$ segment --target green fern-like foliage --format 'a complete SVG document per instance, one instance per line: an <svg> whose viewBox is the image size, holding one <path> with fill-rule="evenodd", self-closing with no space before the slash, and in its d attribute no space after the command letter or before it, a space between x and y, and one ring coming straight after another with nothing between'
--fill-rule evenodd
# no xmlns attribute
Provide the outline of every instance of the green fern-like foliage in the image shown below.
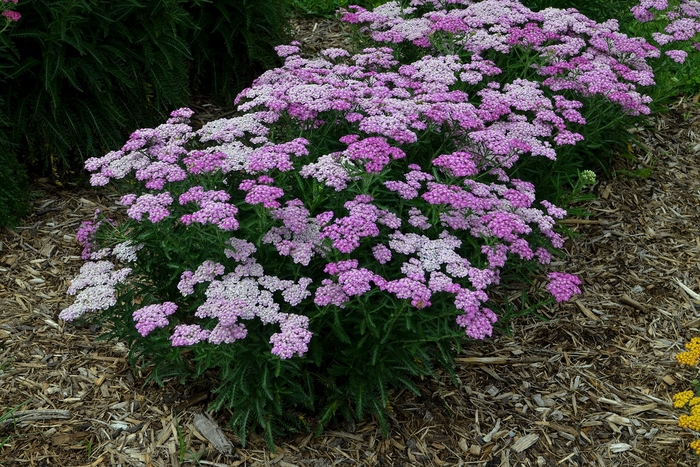
<svg viewBox="0 0 700 467"><path fill-rule="evenodd" d="M245 339L225 345L201 344L191 348L172 347L167 329L156 329L144 339L137 333L131 320L124 319L139 307L134 298L148 293L152 286L132 283L120 298L127 308L112 309L88 319L94 324L112 323L111 331L102 338L126 341L131 350L130 363L148 368L149 379L159 384L178 379L182 383L189 381L208 381L212 388L211 410L229 409L231 426L244 444L249 431L257 431L264 435L270 447L274 447L275 437L296 432L320 431L342 420L358 420L371 416L376 417L384 435L388 434L393 390L404 389L421 394L417 381L424 377L435 377L439 369L454 376L454 356L464 338L464 333L454 329L454 315L448 306L438 306L429 316L403 304L371 302L351 313L339 308L320 313L308 310L314 316L312 327L314 335L306 355L282 360L269 352L269 330L261 322L246 322L248 333ZM174 300L178 293L171 292Z"/></svg>

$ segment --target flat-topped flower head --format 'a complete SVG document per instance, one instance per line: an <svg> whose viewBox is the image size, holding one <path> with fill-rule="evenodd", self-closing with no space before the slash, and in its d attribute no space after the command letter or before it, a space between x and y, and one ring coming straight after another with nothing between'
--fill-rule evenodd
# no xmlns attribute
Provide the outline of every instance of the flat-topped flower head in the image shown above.
<svg viewBox="0 0 700 467"><path fill-rule="evenodd" d="M557 272L553 272L548 274L549 281L547 285L547 289L554 297L557 302L568 301L572 296L582 293L579 287L581 284L581 280L577 277L571 274L566 274Z"/></svg>

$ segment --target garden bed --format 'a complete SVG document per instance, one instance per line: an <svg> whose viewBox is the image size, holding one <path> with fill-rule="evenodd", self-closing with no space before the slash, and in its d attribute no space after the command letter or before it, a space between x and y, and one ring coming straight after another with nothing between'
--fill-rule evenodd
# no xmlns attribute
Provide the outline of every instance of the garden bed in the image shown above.
<svg viewBox="0 0 700 467"><path fill-rule="evenodd" d="M696 457L686 448L695 435L677 427L678 411L672 408L672 394L688 388L688 374L672 358L700 328L699 303L676 282L700 292L697 270L700 259L699 212L700 175L698 168L700 110L692 100L683 98L651 128L639 133L646 146L632 147L640 167L620 162L616 169L654 168L649 179L624 177L601 181L594 189L598 198L586 206L592 217L564 221L580 235L567 242L567 269L582 277L584 293L576 301L544 309L548 323L529 316L513 321L513 337L502 334L468 346L458 358L461 387L454 388L447 377L439 383L424 381L422 397L394 393L391 438L383 439L374 420L334 427L317 438L307 434L277 440L278 450L270 453L262 439L253 435L245 449L236 444L232 458L218 453L192 423L194 414L206 409L207 387L182 387L174 380L162 388L143 384L145 375L133 375L126 363L127 348L117 343L94 342L99 330L75 327L57 319L58 312L71 303L64 290L81 265L80 248L74 237L77 227L97 209L115 209L116 197L107 190L68 190L39 181L42 196L34 202L34 212L16 232L4 231L0 236L0 406L34 413L34 419L2 426L2 436L11 436L1 451L4 465L167 465L194 464L194 454L202 465L460 465L517 465L696 465ZM70 419L40 417L57 415L56 410L68 411ZM221 413L218 422L225 431L227 414Z"/></svg>
<svg viewBox="0 0 700 467"><path fill-rule="evenodd" d="M421 398L407 392L393 394L390 438L383 438L376 420L333 426L319 437L306 434L277 439L274 453L253 433L244 449L227 429L228 413L222 412L214 419L234 445L230 456L216 450L199 424L201 411L206 410L210 388L205 385L184 387L172 380L163 388L144 384L146 374L133 374L126 362L127 348L119 343L94 342L100 329L75 327L57 319L58 313L72 302L64 293L82 263L75 233L83 220L91 218L95 209L116 210L118 197L109 190L74 190L58 188L44 180L37 181L42 193L22 228L0 233L0 409L17 407L15 422L0 423L0 440L10 437L0 451L1 465L125 465L144 466L189 465L278 466L383 465L566 465L696 465L698 459L686 448L696 435L677 426L678 411L672 408L672 394L689 388L688 373L672 358L700 328L699 302L678 283L700 292L697 270L700 259L700 172L698 168L700 111L692 98L682 98L664 115L655 118L655 126L638 132L643 145L630 148L637 161L620 159L615 169L643 175L651 167L650 178L621 177L601 181L592 189L598 198L583 207L594 215L584 219L567 219L562 222L579 234L566 243L566 264L553 264L553 268L577 274L583 281L583 294L572 302L540 310L549 320L544 323L531 315L512 321L512 337L502 333L467 346L457 358L460 387L454 387L446 375L439 381L423 381ZM298 21L294 30L310 52L344 42L344 36L333 21ZM227 111L203 104L193 120L206 121L220 117Z"/></svg>

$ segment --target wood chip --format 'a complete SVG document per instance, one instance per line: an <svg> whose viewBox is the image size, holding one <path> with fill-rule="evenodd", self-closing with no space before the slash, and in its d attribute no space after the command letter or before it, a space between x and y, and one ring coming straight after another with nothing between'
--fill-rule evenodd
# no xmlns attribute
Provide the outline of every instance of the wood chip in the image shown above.
<svg viewBox="0 0 700 467"><path fill-rule="evenodd" d="M625 304L633 307L639 310L643 311L647 311L647 307L637 301L626 295L623 295L620 299L621 302Z"/></svg>
<svg viewBox="0 0 700 467"><path fill-rule="evenodd" d="M600 321L600 318L597 316L584 305L582 304L580 300L574 300L574 302L581 312L590 319L594 320L595 321Z"/></svg>
<svg viewBox="0 0 700 467"><path fill-rule="evenodd" d="M610 446L610 451L613 453L619 453L624 452L629 450L633 447L632 446L626 443L612 443Z"/></svg>
<svg viewBox="0 0 700 467"><path fill-rule="evenodd" d="M199 411L194 414L193 424L197 431L203 435L212 445L218 452L226 456L229 456L233 454L234 448L233 444L225 435L214 419L207 413Z"/></svg>
<svg viewBox="0 0 700 467"><path fill-rule="evenodd" d="M504 357L461 357L455 358L455 362L463 364L504 364L508 362L508 358Z"/></svg>
<svg viewBox="0 0 700 467"><path fill-rule="evenodd" d="M29 410L15 411L7 414L7 419L3 421L0 421L0 430L4 430L13 425L24 425L29 422L36 421L70 419L72 413L68 410L60 410L42 409L40 410Z"/></svg>
<svg viewBox="0 0 700 467"><path fill-rule="evenodd" d="M539 440L539 435L532 433L524 436L516 440L510 448L518 453L520 453L532 446Z"/></svg>

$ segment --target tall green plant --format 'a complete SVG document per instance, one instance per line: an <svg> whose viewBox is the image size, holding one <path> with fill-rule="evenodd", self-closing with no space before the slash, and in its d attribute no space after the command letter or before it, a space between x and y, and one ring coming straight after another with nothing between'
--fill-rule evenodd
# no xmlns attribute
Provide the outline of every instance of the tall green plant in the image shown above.
<svg viewBox="0 0 700 467"><path fill-rule="evenodd" d="M10 141L0 137L0 226L7 226L14 227L22 216L29 211L26 169L18 163L16 155L12 151L13 147ZM18 53L8 38L8 28L14 28L22 15L14 11L15 4L11 2L0 4L0 10L3 10L0 20L2 27L0 31L0 83L3 83L2 78L9 70L19 65ZM0 126L6 126L10 124L9 117L5 111L4 100L0 94Z"/></svg>
<svg viewBox="0 0 700 467"><path fill-rule="evenodd" d="M169 108L186 102L188 94L187 61L190 57L187 43L182 38L182 31L193 26L190 19L178 0L165 0L161 2L64 0L47 2L34 0L26 0L21 4L24 17L22 24L8 36L19 58L13 66L5 66L3 80L4 113L10 119L0 137L31 158L28 162L46 169L52 159L67 167L75 166L84 159L119 147L125 133L139 124L156 120Z"/></svg>
<svg viewBox="0 0 700 467"><path fill-rule="evenodd" d="M18 162L14 154L8 151L7 148L0 148L0 226L14 227L18 225L22 217L29 213L29 193L28 178L25 167Z"/></svg>
<svg viewBox="0 0 700 467"><path fill-rule="evenodd" d="M192 52L193 64L190 70L190 74L194 88L201 92L211 95L219 102L231 105L237 94L265 70L280 65L281 61L274 52L274 47L289 40L286 19L287 6L284 0L233 0L223 1L202 0L188 3L184 6L193 19L195 27L188 30L186 38Z"/></svg>

